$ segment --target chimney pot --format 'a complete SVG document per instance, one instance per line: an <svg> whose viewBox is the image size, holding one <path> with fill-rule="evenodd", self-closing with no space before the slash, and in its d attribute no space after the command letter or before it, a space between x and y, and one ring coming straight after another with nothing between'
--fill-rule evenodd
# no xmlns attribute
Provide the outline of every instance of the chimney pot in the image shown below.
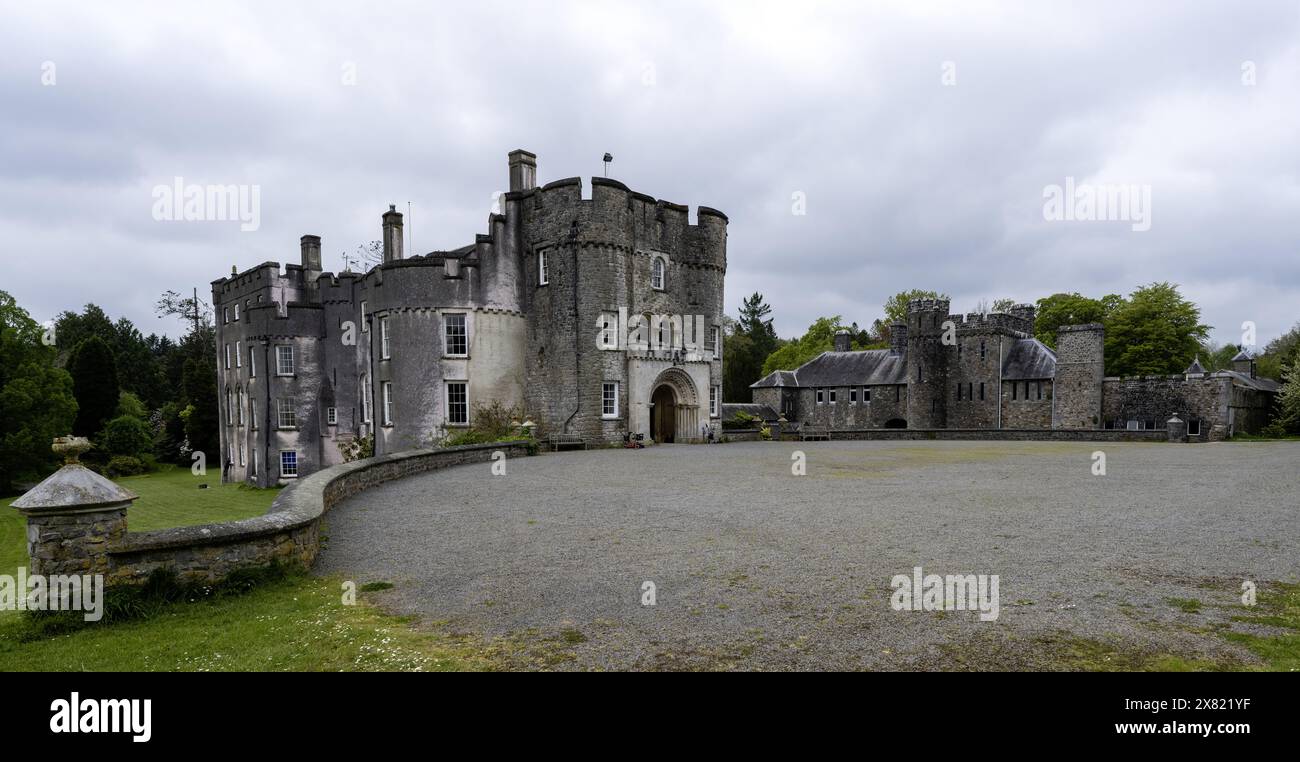
<svg viewBox="0 0 1300 762"><path fill-rule="evenodd" d="M508 153L509 175L509 191L515 191L529 190L536 187L536 155L523 149L518 149Z"/></svg>

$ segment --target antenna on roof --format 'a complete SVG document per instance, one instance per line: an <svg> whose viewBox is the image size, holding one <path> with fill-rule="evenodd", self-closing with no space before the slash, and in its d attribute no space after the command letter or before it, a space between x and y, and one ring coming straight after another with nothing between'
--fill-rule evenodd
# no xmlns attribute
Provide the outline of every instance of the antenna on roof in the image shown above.
<svg viewBox="0 0 1300 762"><path fill-rule="evenodd" d="M613 159L612 153L606 152L603 157L605 177L608 178L608 168Z"/></svg>

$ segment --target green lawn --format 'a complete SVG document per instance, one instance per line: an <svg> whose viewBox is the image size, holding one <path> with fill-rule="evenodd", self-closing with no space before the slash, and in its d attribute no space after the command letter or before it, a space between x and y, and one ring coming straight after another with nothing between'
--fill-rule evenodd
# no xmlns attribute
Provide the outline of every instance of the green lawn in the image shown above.
<svg viewBox="0 0 1300 762"><path fill-rule="evenodd" d="M480 670L492 668L501 645L482 646L470 640L416 630L407 619L386 615L365 601L364 592L354 605L343 605L341 580L299 576L264 584L247 593L171 605L152 618L88 627L66 634L35 639L29 623L22 617L0 618L0 671L290 671L387 670L420 671Z"/></svg>
<svg viewBox="0 0 1300 762"><path fill-rule="evenodd" d="M149 474L118 479L118 483L140 496L128 511L128 527L132 532L238 519L264 514L278 493L278 489L254 489L241 485L221 485L219 473L210 471L206 476L194 476L189 469L175 466L162 466L159 471ZM13 574L18 566L28 566L25 535L25 519L9 506L16 497L0 502L0 573ZM199 489L198 484L208 484L208 489Z"/></svg>

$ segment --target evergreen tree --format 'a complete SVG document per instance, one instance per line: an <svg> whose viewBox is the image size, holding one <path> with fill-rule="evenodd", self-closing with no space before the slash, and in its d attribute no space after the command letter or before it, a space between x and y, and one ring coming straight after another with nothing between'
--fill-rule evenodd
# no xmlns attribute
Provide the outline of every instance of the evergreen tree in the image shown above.
<svg viewBox="0 0 1300 762"><path fill-rule="evenodd" d="M183 386L187 405L185 413L185 433L191 451L202 451L209 460L215 463L219 453L219 403L216 381L215 359L209 362L192 359L185 361Z"/></svg>
<svg viewBox="0 0 1300 762"><path fill-rule="evenodd" d="M92 335L77 346L70 358L68 368L73 380L73 391L78 407L72 433L82 436L93 437L102 429L106 421L114 416L119 403L120 389L118 383L115 359L107 343L97 335Z"/></svg>
<svg viewBox="0 0 1300 762"><path fill-rule="evenodd" d="M55 366L56 350L43 342L44 330L6 293L0 290L0 494L10 492L21 477L37 478L54 469L57 459L51 448L53 438L70 432L77 410L70 377L66 371Z"/></svg>

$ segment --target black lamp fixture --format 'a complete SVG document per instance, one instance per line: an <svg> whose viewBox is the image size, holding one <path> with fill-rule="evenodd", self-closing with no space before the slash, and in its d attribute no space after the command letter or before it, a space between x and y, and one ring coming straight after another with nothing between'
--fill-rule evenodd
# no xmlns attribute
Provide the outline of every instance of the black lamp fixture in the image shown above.
<svg viewBox="0 0 1300 762"><path fill-rule="evenodd" d="M603 154L603 159L605 171L605 177L608 178L608 168L609 164L613 161L613 157L611 153L607 152Z"/></svg>

